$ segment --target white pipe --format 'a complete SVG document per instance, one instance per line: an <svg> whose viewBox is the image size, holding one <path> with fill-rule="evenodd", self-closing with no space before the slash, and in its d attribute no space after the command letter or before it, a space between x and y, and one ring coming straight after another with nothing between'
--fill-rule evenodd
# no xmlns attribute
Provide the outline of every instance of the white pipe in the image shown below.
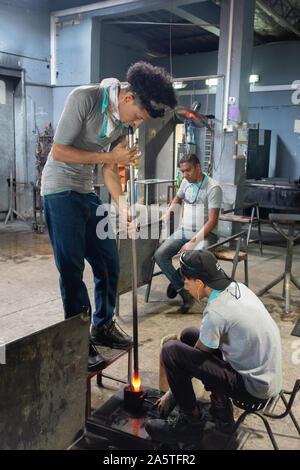
<svg viewBox="0 0 300 470"><path fill-rule="evenodd" d="M227 69L226 73L225 92L224 112L223 117L223 129L227 129L228 117L228 105L229 95L230 75L231 63L232 47L233 25L234 0L230 0L230 8L229 31L228 43L227 58Z"/></svg>
<svg viewBox="0 0 300 470"><path fill-rule="evenodd" d="M132 3L138 3L138 1L136 0L107 0L105 1L93 3L86 5L81 6L67 9L63 10L57 10L52 12L51 15L58 17L59 17L76 14L89 12L106 8L115 7L121 5Z"/></svg>
<svg viewBox="0 0 300 470"><path fill-rule="evenodd" d="M51 85L54 86L56 85L56 22L57 18L55 15L51 14L50 19L50 69Z"/></svg>
<svg viewBox="0 0 300 470"><path fill-rule="evenodd" d="M268 92L289 91L296 90L298 89L297 85L279 85L251 86L250 84L250 90L249 88L250 93L263 92ZM181 95L189 95L193 94L197 95L208 94L216 94L216 87L212 87L211 89L206 89L184 90L177 90L177 94L180 96ZM179 80L177 81L181 81L183 80Z"/></svg>
<svg viewBox="0 0 300 470"><path fill-rule="evenodd" d="M298 88L297 85L296 85L290 84L292 85L265 85L261 86L257 85L250 86L250 92L264 92L283 91L295 90Z"/></svg>
<svg viewBox="0 0 300 470"><path fill-rule="evenodd" d="M46 58L42 58L31 56L16 53L0 50L0 54L4 54L14 56L28 59L33 60L45 62L50 62L50 60Z"/></svg>
<svg viewBox="0 0 300 470"><path fill-rule="evenodd" d="M180 6L185 3L183 0L120 0L103 0L103 1L77 7L67 9L63 10L57 10L52 12L51 15L59 17L64 16L75 14L83 13L97 10L101 10L122 5L131 4L136 4L138 8L148 6L151 2L151 9L155 6L165 9L169 7L176 6ZM204 2L207 0L191 0L187 3L193 3Z"/></svg>
<svg viewBox="0 0 300 470"><path fill-rule="evenodd" d="M22 96L24 109L23 107L23 121L24 137L25 135L24 142L24 174L24 182L28 183L29 181L29 177L28 158L29 158L28 153L28 144L26 136L28 135L27 131L28 127L27 116L27 103L26 90L25 81L26 83L25 69L22 69L21 76Z"/></svg>
<svg viewBox="0 0 300 470"><path fill-rule="evenodd" d="M173 77L172 82L177 82L194 81L198 81L213 78L224 78L224 75L220 74L216 74L218 75L212 75L200 76L190 77L178 78L174 78Z"/></svg>

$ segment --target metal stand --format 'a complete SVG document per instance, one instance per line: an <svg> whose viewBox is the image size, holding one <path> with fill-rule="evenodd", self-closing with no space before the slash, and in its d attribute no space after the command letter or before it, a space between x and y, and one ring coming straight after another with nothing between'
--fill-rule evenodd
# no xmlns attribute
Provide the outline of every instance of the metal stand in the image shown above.
<svg viewBox="0 0 300 470"><path fill-rule="evenodd" d="M46 226L44 222L43 211L43 202L42 198L40 194L40 188L33 183L31 183L33 188L33 208L34 220L32 226L33 230L37 231L39 233L44 233Z"/></svg>
<svg viewBox="0 0 300 470"><path fill-rule="evenodd" d="M6 216L4 224L6 225L9 219L12 222L14 218L14 215L24 221L26 220L17 212L15 208L16 194L16 183L13 177L13 169L11 169L10 177L8 181L9 181L10 195L10 204L8 212ZM15 185L15 189L14 191L14 187Z"/></svg>
<svg viewBox="0 0 300 470"><path fill-rule="evenodd" d="M285 267L285 271L279 276L258 292L257 294L259 297L283 280L283 296L285 299L285 312L287 315L290 311L290 298L291 282L300 290L300 284L293 275L291 271L292 267L293 249L295 240L300 237L300 231L295 234L295 224L300 222L300 215L294 214L270 214L269 217L271 221L273 228L287 240L287 245ZM288 229L287 233L277 224L287 225Z"/></svg>
<svg viewBox="0 0 300 470"><path fill-rule="evenodd" d="M14 215L15 215L24 221L26 220L17 212L15 208L16 194L16 186L17 184L15 178L16 169L15 160L15 128L14 95L14 91L13 93L13 127L14 131L13 136L13 152L11 160L11 166L9 182L10 195L9 200L9 208L4 224L6 225L9 219L13 222ZM15 189L14 191L14 187L15 185Z"/></svg>
<svg viewBox="0 0 300 470"><path fill-rule="evenodd" d="M157 399L161 397L163 393L157 390L146 387L143 387L147 397L143 402L142 410L134 412L127 410L124 405L124 388L122 388L98 409L94 411L92 415L87 418L86 427L86 436L96 440L105 438L110 446L116 446L118 450L155 450L162 445L150 439L145 429L145 421L148 419L156 419L161 418L158 409L154 405Z"/></svg>
<svg viewBox="0 0 300 470"><path fill-rule="evenodd" d="M132 345L128 345L125 349L121 350L112 349L107 347L96 346L96 348L101 355L106 359L106 363L105 367L101 370L96 371L88 374L87 381L87 393L86 416L87 418L91 416L91 380L95 375L96 377L98 387L103 387L102 377L107 378L124 384L131 383L132 379ZM128 355L128 370L127 381L122 380L119 378L103 373L104 370L120 358L126 354Z"/></svg>
<svg viewBox="0 0 300 470"><path fill-rule="evenodd" d="M149 203L149 185L156 185L156 203L159 204L159 184L175 183L177 179L148 179L146 180L138 180L135 182L135 186L136 185L140 184L145 186L145 204L148 209Z"/></svg>

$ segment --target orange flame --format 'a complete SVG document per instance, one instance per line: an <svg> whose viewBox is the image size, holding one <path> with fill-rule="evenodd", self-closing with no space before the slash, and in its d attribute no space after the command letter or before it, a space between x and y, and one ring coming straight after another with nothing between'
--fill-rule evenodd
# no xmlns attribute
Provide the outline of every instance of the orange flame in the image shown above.
<svg viewBox="0 0 300 470"><path fill-rule="evenodd" d="M186 114L186 118L193 119L195 118L195 114L190 112L187 112Z"/></svg>
<svg viewBox="0 0 300 470"><path fill-rule="evenodd" d="M132 381L132 384L135 392L137 392L141 391L141 381L138 375L135 375Z"/></svg>

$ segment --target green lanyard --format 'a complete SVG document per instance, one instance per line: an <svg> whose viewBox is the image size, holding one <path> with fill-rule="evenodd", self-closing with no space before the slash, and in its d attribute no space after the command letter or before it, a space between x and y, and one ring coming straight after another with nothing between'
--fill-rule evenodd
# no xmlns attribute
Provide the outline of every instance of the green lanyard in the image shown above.
<svg viewBox="0 0 300 470"><path fill-rule="evenodd" d="M185 191L186 194L187 189L191 187L193 188L192 196L192 200L191 201L185 200L191 204L195 202L197 200L198 194L203 185L206 181L208 178L208 176L204 173L203 173L205 176L202 182L200 183L190 183L187 187ZM186 195L185 193L185 197L186 199ZM197 194L196 192L197 190Z"/></svg>

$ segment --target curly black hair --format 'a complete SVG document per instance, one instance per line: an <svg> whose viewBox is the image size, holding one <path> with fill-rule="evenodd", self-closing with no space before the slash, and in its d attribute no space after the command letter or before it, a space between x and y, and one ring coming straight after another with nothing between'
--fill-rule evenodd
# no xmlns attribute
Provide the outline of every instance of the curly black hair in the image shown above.
<svg viewBox="0 0 300 470"><path fill-rule="evenodd" d="M140 102L140 107L146 110L152 118L162 117L164 114L167 108L174 109L177 104L177 101L174 89L172 85L171 76L164 68L155 66L145 61L140 61L130 66L127 73L127 80L129 84L128 90L131 91Z"/></svg>

